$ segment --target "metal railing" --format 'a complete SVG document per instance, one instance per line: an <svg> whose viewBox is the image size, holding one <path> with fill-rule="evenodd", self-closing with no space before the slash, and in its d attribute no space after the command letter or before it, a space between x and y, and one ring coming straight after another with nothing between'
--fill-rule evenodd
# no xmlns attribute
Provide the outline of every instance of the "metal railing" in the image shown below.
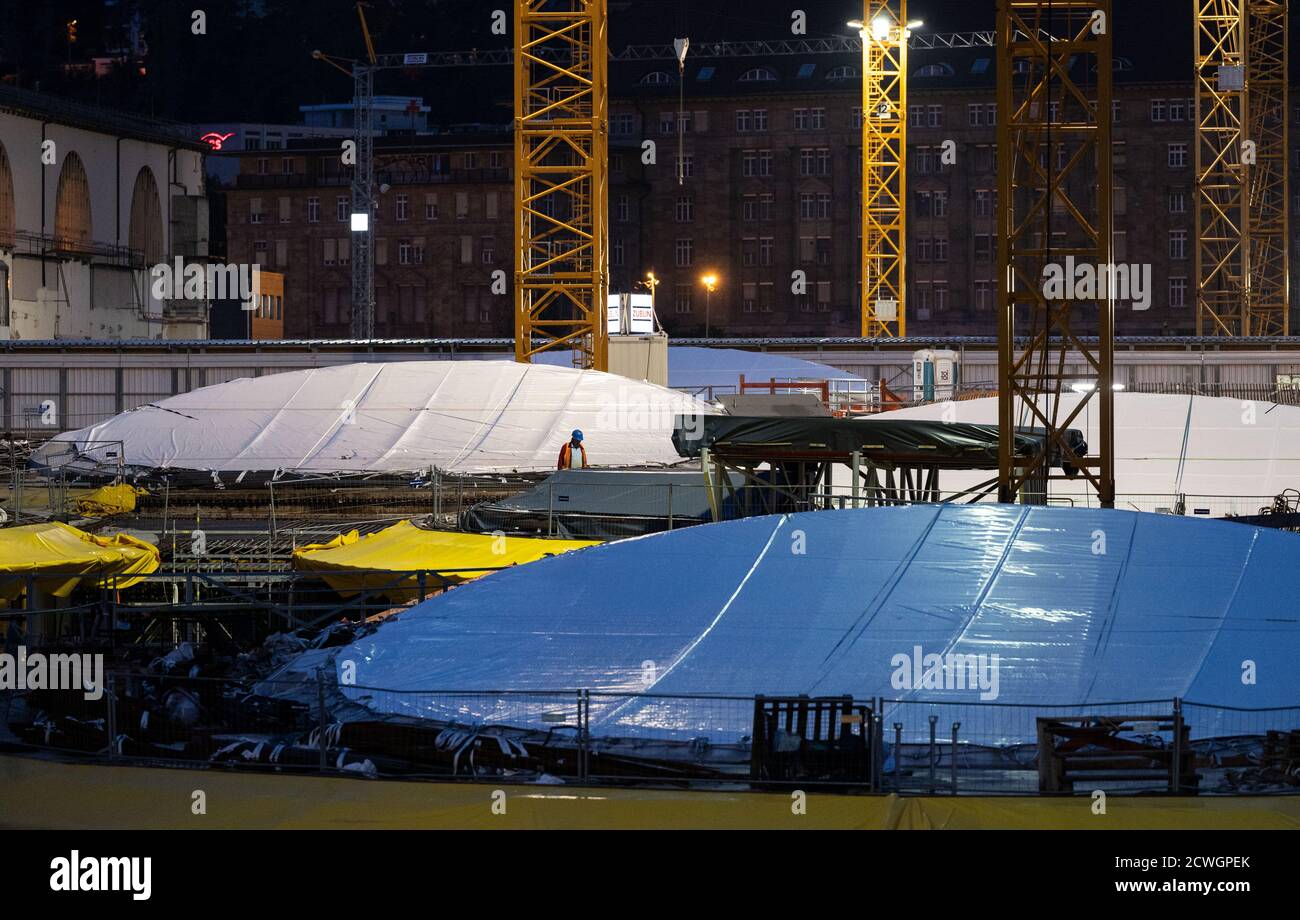
<svg viewBox="0 0 1300 920"><path fill-rule="evenodd" d="M191 677L193 650L182 646L154 659L148 670L109 674L101 698L65 691L33 691L22 704L9 694L8 722L20 742L115 761L216 765L237 769L292 769L389 777L532 782L547 778L587 784L645 784L697 788L829 788L847 792L933 795L1045 793L1042 725L1084 725L1114 746L1091 745L1097 757L1052 794L1289 794L1300 794L1300 707L1241 710L1172 698L1061 706L878 698L835 698L841 712L865 714L854 756L836 770L837 745L798 733L779 743L790 767L780 776L752 774L757 706L768 697L607 691L582 688L543 690L394 690L338 682L349 661L276 679ZM290 654L320 646L320 641L280 636L280 651ZM1144 770L1106 765L1109 754L1120 760L1151 762Z"/></svg>

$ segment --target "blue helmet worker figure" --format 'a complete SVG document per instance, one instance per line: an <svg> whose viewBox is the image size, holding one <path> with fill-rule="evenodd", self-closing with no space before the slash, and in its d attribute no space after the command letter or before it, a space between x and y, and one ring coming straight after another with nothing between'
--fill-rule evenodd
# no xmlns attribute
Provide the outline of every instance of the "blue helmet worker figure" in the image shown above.
<svg viewBox="0 0 1300 920"><path fill-rule="evenodd" d="M582 431L575 429L571 434L570 440L563 445L560 451L557 469L587 468L588 464L586 451L583 443L584 437Z"/></svg>

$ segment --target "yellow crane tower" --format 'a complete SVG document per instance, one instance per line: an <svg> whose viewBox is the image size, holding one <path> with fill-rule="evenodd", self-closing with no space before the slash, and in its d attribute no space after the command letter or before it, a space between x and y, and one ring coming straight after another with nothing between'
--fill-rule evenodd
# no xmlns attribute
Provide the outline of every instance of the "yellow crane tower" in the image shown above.
<svg viewBox="0 0 1300 920"><path fill-rule="evenodd" d="M528 363L536 353L551 350L572 350L577 367L607 370L608 217L607 48L606 0L515 0L515 298L515 360Z"/></svg>
<svg viewBox="0 0 1300 920"><path fill-rule="evenodd" d="M1113 507L1115 494L1113 432L1114 291L1108 282L1073 296L1049 296L1044 277L1069 258L1081 265L1113 265L1112 220L1112 0L998 0L997 44L998 130L999 463L999 502L1046 503L1048 481L1074 470L1089 483L1101 507ZM1100 441L1084 451L1068 434L1090 407L1095 407ZM1031 456L1020 452L1015 437L1018 428L1034 429L1043 435ZM1077 319L1095 313L1098 335L1095 344L1080 333Z"/></svg>
<svg viewBox="0 0 1300 920"><path fill-rule="evenodd" d="M863 337L903 337L906 333L905 290L906 246L905 212L906 190L907 76L908 27L907 0L864 0L864 19L849 24L859 27L863 50L861 304L861 333Z"/></svg>
<svg viewBox="0 0 1300 920"><path fill-rule="evenodd" d="M1288 33L1286 0L1195 0L1195 262L1198 335L1252 336L1289 334L1287 162L1288 84L1287 75Z"/></svg>

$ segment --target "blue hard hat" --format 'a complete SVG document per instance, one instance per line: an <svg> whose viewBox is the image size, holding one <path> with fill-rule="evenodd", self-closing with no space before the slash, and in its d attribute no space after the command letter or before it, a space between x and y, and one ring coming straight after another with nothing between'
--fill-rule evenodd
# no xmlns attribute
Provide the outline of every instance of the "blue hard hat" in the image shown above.
<svg viewBox="0 0 1300 920"><path fill-rule="evenodd" d="M579 441L582 441L584 436L582 431L575 429L572 433L571 437Z"/></svg>

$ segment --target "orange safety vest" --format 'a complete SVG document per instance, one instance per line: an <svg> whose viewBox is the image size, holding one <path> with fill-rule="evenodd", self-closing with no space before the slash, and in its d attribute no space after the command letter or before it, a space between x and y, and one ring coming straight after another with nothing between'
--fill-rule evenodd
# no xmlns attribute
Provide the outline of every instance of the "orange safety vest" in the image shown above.
<svg viewBox="0 0 1300 920"><path fill-rule="evenodd" d="M571 442L566 442L561 449L557 469L566 469L571 468L572 451L571 446ZM585 446L580 442L578 448L580 450L582 459L581 464L582 469L588 467Z"/></svg>

